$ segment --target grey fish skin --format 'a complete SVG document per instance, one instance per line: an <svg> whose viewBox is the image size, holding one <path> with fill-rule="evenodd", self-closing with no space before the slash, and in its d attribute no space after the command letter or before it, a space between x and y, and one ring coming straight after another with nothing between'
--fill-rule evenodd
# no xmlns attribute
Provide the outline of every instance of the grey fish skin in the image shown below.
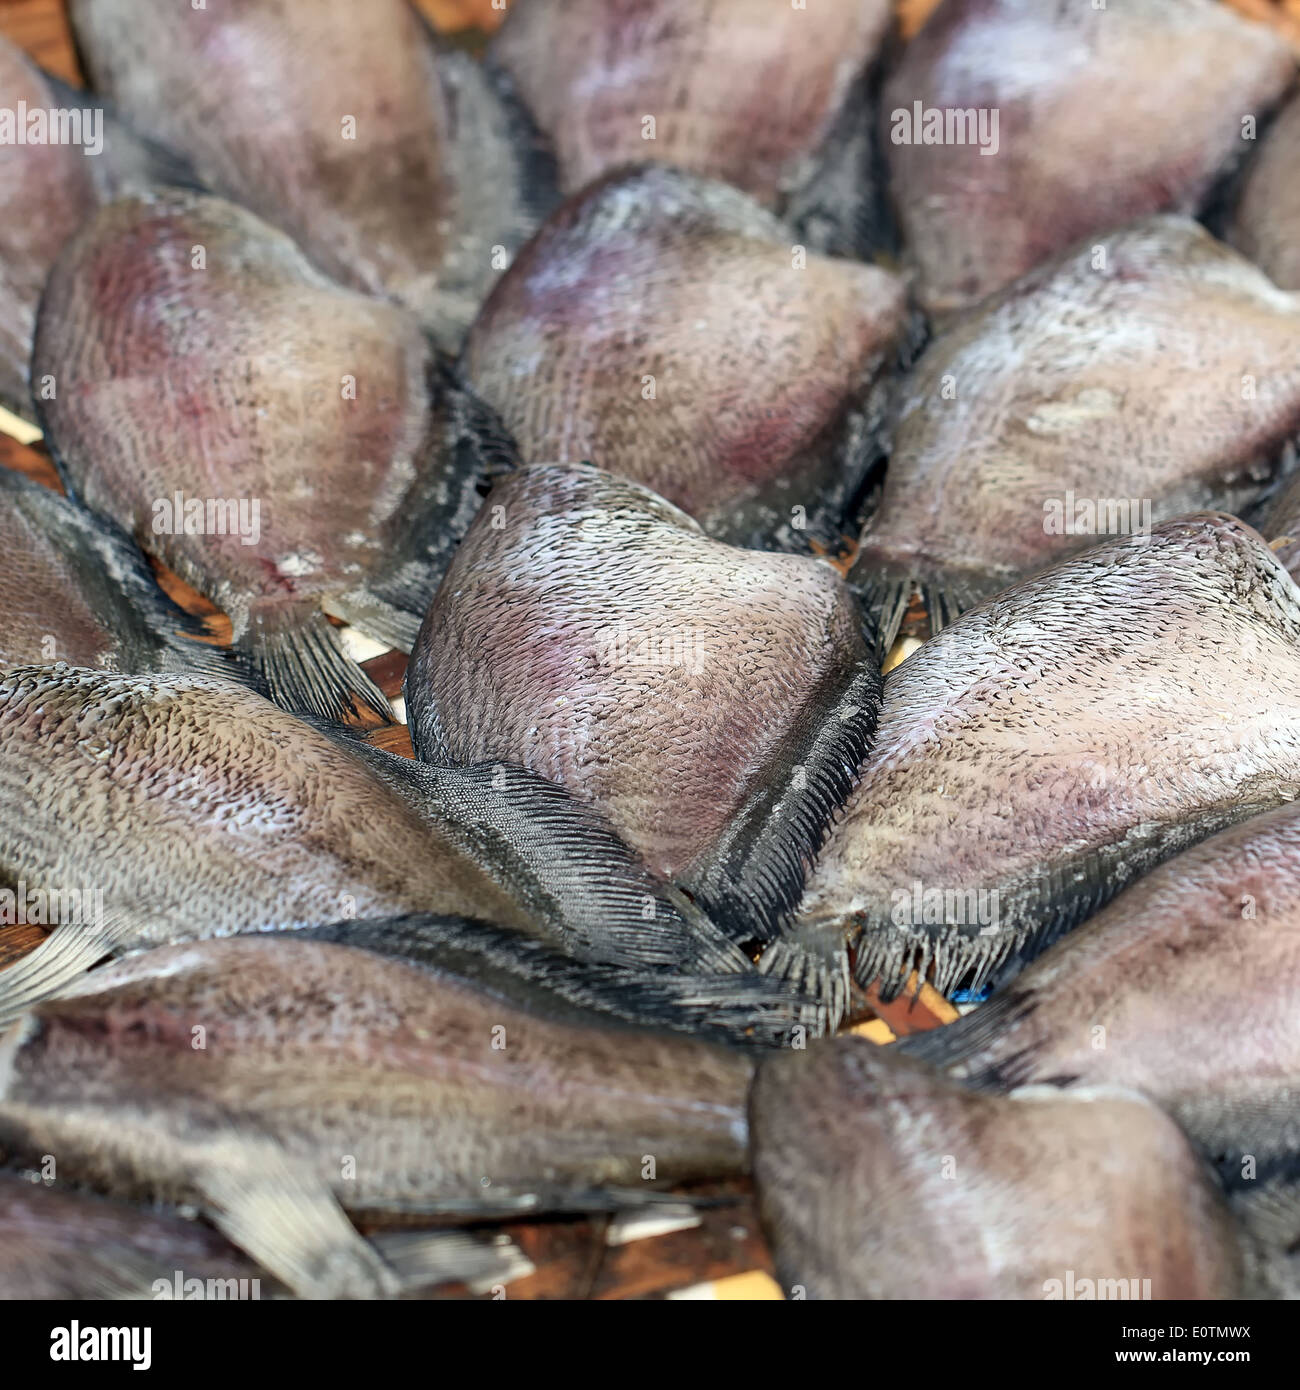
<svg viewBox="0 0 1300 1390"><path fill-rule="evenodd" d="M74 666L123 671L203 670L237 680L242 672L229 651L203 642L203 626L170 601L158 586L144 556L126 534L60 495L7 469L0 469L0 550L8 557L0 578L0 667L61 661Z"/></svg>
<svg viewBox="0 0 1300 1390"><path fill-rule="evenodd" d="M29 997L43 997L106 952L242 931L290 930L352 915L377 918L420 910L479 918L538 938L579 957L661 967L691 961L693 947L707 956L712 940L698 937L664 886L649 876L594 815L536 777L502 766L498 792L490 771L443 772L422 806L346 747L239 686L196 675L123 676L55 668L21 667L0 677L0 798L14 810L0 821L0 875L31 890L100 890L104 920L71 924L0 977L0 1022Z"/></svg>
<svg viewBox="0 0 1300 1390"><path fill-rule="evenodd" d="M1175 1124L1142 1096L1102 1087L1070 1094L1029 1087L1005 1098L967 1091L921 1064L859 1038L844 1038L764 1061L750 1095L753 1161L761 1211L781 1285L810 1299L1056 1299L1096 1296L1168 1299L1219 1299L1249 1296L1251 1267L1220 1191ZM1097 1293L1098 1280L1115 1292Z"/></svg>
<svg viewBox="0 0 1300 1390"><path fill-rule="evenodd" d="M161 0L78 0L68 8L89 80L140 132L184 153L209 188L246 206L293 237L317 266L343 285L400 302L417 314L448 352L454 350L506 257L525 240L554 196L553 176L534 141L476 64L461 55L438 55L426 26L406 0L369 0L363 11L349 0L318 0L306 7L287 0L243 0L195 9Z"/></svg>
<svg viewBox="0 0 1300 1390"><path fill-rule="evenodd" d="M353 1213L480 1215L497 1211L542 1210L601 1201L600 1188L624 1187L633 1203L660 1186L738 1174L746 1168L745 1099L752 1068L744 1056L692 1039L556 1021L518 1009L447 972L442 976L342 946L278 937L201 942L138 956L95 973L75 997L45 1004L0 1040L0 1144L17 1153L51 1153L65 1175L122 1195L193 1202L246 1251L297 1291L383 1293L382 1272L367 1264L341 1218L326 1225L336 1202Z"/></svg>
<svg viewBox="0 0 1300 1390"><path fill-rule="evenodd" d="M854 598L832 567L807 557L738 550L709 538L685 515L645 488L583 465L539 465L519 470L497 486L455 556L412 653L404 687L413 742L419 757L455 765L502 758L550 778L602 812L655 872L683 883L739 942L763 937L798 896L805 872L870 743L878 707L879 669Z"/></svg>
<svg viewBox="0 0 1300 1390"><path fill-rule="evenodd" d="M1300 804L1293 802L1229 828L1158 866L1127 889L1096 916L1027 967L1000 995L959 1022L906 1046L979 1085L1118 1085L1142 1091L1168 1111L1233 1184L1247 1189L1279 1166L1300 1162L1300 1114L1294 1101L1300 1081L1300 1032L1296 1004L1300 989ZM1255 1172L1243 1179L1245 1156L1255 1158ZM1206 1046L1207 1019L1214 1032L1214 1046Z"/></svg>
<svg viewBox="0 0 1300 1390"><path fill-rule="evenodd" d="M1259 119L1281 99L1295 75L1295 61L1284 41L1267 26L1246 21L1215 0L1132 0L1104 7L1023 0L945 0L906 49L884 88L881 109L882 143L889 161L893 200L905 243L920 272L918 295L930 313L967 308L1070 245L1154 212L1198 212L1231 167L1254 148L1243 136L1245 118ZM984 112L984 132L947 131L948 112ZM925 117L935 111L946 125L942 143L923 143ZM1143 139L1097 116L1098 111L1122 113L1125 122L1141 124ZM916 104L921 103L922 129L916 130ZM991 123L997 112L996 154Z"/></svg>
<svg viewBox="0 0 1300 1390"><path fill-rule="evenodd" d="M54 383L52 396L39 402L50 446L71 490L91 509L110 517L231 617L235 643L264 675L274 698L291 710L337 717L356 705L387 712L384 697L343 652L321 606L377 637L408 650L446 555L478 507L477 483L511 458L494 418L457 383L411 314L328 283L284 235L234 205L190 192L169 191L117 201L98 214L66 247L48 283L37 331L33 371Z"/></svg>
<svg viewBox="0 0 1300 1390"><path fill-rule="evenodd" d="M283 1296L285 1290L221 1236L192 1221L71 1190L0 1176L0 1300L153 1299L159 1280L174 1290L177 1271L186 1279L216 1282L234 1298L243 1279L246 1297Z"/></svg>
<svg viewBox="0 0 1300 1390"><path fill-rule="evenodd" d="M1300 575L1300 474L1296 474L1280 488L1257 523L1259 530L1293 578Z"/></svg>
<svg viewBox="0 0 1300 1390"><path fill-rule="evenodd" d="M802 253L786 228L743 193L714 181L649 164L602 179L562 205L521 252L485 304L466 341L461 365L471 386L501 416L527 461L589 462L653 488L723 540L757 546L806 544L808 530L838 541L846 504L884 448L880 435L893 366L911 354L916 332L901 279L878 267Z"/></svg>
<svg viewBox="0 0 1300 1390"><path fill-rule="evenodd" d="M513 8L489 49L488 66L501 71L552 144L566 195L624 165L650 160L727 182L798 224L800 242L849 255L883 236L876 199L872 129L874 112L871 72L892 24L888 0L835 0L798 9L781 0L645 0L635 5L610 5L601 0L534 0Z"/></svg>
<svg viewBox="0 0 1300 1390"><path fill-rule="evenodd" d="M1227 229L1227 239L1255 263L1278 285L1288 290L1300 290L1300 187L1293 173L1300 158L1300 96L1292 96L1266 132L1244 177L1237 204Z"/></svg>
<svg viewBox="0 0 1300 1390"><path fill-rule="evenodd" d="M879 611L886 636L892 635L913 584L921 589L936 629L971 604L1115 530L1136 530L1191 511L1216 508L1237 514L1257 499L1300 433L1300 296L1280 292L1267 278L1189 219L1162 215L1080 245L967 315L936 337L895 393L891 456L878 509L867 523L852 575Z"/></svg>
<svg viewBox="0 0 1300 1390"><path fill-rule="evenodd" d="M1232 822L1300 796L1300 592L1255 532L1233 517L1207 513L1160 524L1148 537L1124 537L1084 552L978 606L920 648L886 678L877 742L810 878L795 928L827 951L856 939L858 979L897 991L911 969L934 967L936 987L945 992L967 976L978 982L1032 953L1095 911L1121 887L1162 859Z"/></svg>
<svg viewBox="0 0 1300 1390"><path fill-rule="evenodd" d="M0 295L0 405L25 418L34 418L29 388L29 364L40 293L61 247L96 206L92 159L79 148L62 144L22 145L7 143L0 145ZM47 111L60 105L44 74L6 39L0 38L0 88L8 105L16 111L21 101L31 110Z"/></svg>

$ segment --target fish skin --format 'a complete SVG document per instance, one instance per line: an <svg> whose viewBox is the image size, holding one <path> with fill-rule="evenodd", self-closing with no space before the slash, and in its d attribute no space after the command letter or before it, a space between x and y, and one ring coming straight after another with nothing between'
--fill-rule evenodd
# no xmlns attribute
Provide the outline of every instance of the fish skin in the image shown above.
<svg viewBox="0 0 1300 1390"><path fill-rule="evenodd" d="M1013 966L1089 915L1141 871L1226 825L1300 795L1300 592L1255 532L1234 517L1205 513L1156 525L1150 537L1123 537L1077 555L968 612L889 673L873 752L809 879L796 927L831 950L856 937L858 979L896 992L912 968L935 967L935 986L945 993L972 970L976 981ZM932 924L915 921L917 888L965 895Z"/></svg>
<svg viewBox="0 0 1300 1390"><path fill-rule="evenodd" d="M1250 1266L1222 1195L1176 1125L1142 1096L1106 1087L1068 1094L1031 1087L1004 1098L967 1091L924 1065L860 1038L848 1037L772 1057L760 1066L751 1095L753 1161L761 1214L782 1286L810 1299L1041 1299L1051 1296L1048 1281L1148 1279L1155 1299L1216 1299L1246 1296Z"/></svg>
<svg viewBox="0 0 1300 1390"><path fill-rule="evenodd" d="M440 773L446 796L422 809L346 747L240 686L198 675L122 676L57 667L21 667L0 677L0 786L21 812L0 822L0 876L31 889L101 889L106 923L67 928L105 941L99 954L241 931L289 931L350 916L383 917L421 910L477 918L533 936L579 957L664 966L688 959L694 937L664 886L645 874L615 840L601 841L591 812L566 813L567 799L539 780L530 803L529 774L503 767L500 796L473 770ZM0 976L0 1022L23 969L55 945L58 931L35 953ZM582 896L570 883L574 860L599 886ZM517 818L533 815L534 834L504 834ZM572 890L561 902L555 885Z"/></svg>
<svg viewBox="0 0 1300 1390"><path fill-rule="evenodd" d="M1292 96L1261 139L1259 148L1244 176L1237 204L1227 230L1227 239L1283 288L1300 291L1300 188L1293 173L1300 158L1300 96Z"/></svg>
<svg viewBox="0 0 1300 1390"><path fill-rule="evenodd" d="M1295 76L1295 61L1286 43L1267 26L1247 21L1214 0L1132 0L1100 9L1089 5L1044 4L1039 0L945 0L906 49L883 89L881 123L895 209L910 255L920 269L919 297L929 312L969 307L1070 245L1153 212L1198 212L1232 164L1251 149L1242 136L1244 117L1260 118L1279 101ZM998 153L986 157L976 144L895 143L895 111L913 113L918 100L928 110L998 110ZM1121 110L1143 137L1129 138L1095 113Z"/></svg>
<svg viewBox="0 0 1300 1390"><path fill-rule="evenodd" d="M241 671L228 650L202 642L203 626L170 601L158 586L143 554L126 534L67 499L5 468L0 471L0 548L7 560L0 574L0 667L61 661L74 666L131 672L195 669L239 679Z"/></svg>
<svg viewBox="0 0 1300 1390"><path fill-rule="evenodd" d="M0 146L0 405L29 420L34 414L29 391L29 362L40 294L60 248L96 206L92 167L95 162L74 146L4 144ZM31 109L49 110L60 104L41 71L12 43L0 36L0 89L9 108L16 110L21 100Z"/></svg>
<svg viewBox="0 0 1300 1390"><path fill-rule="evenodd" d="M519 470L498 484L454 558L414 648L404 689L412 738L418 757L454 765L497 759L522 763L599 809L656 873L681 881L738 940L762 938L779 905L794 906L805 870L871 741L880 684L876 657L854 597L831 566L808 557L739 550L706 537L691 519L646 488L585 465L537 465Z"/></svg>
<svg viewBox="0 0 1300 1390"><path fill-rule="evenodd" d="M89 81L142 133L184 153L210 189L246 206L293 237L318 267L345 286L402 303L422 319L448 351L454 349L497 272L493 260L521 245L554 195L543 159L474 63L460 55L439 55L417 11L403 0L368 0L363 12L350 0L316 0L307 8L290 0L233 0L197 9L160 0L76 0L68 10ZM345 139L342 122L354 117L355 135Z"/></svg>
<svg viewBox="0 0 1300 1390"><path fill-rule="evenodd" d="M496 422L456 382L414 318L401 309L334 286L313 269L287 237L235 206L203 195L169 191L116 201L70 241L48 283L37 331L33 369L56 382L56 396L40 403L48 440L71 492L133 534L152 553L231 617L235 643L265 675L276 700L297 711L339 717L356 705L387 712L383 696L344 654L320 610L323 604L377 638L408 649L436 582L436 571L479 504L478 480L509 460L506 446L490 436ZM258 535L168 534L157 504L180 493L191 499L242 499L259 507ZM191 268L195 246L205 249L206 269Z"/></svg>
<svg viewBox="0 0 1300 1390"><path fill-rule="evenodd" d="M905 1045L977 1085L1116 1085L1141 1091L1170 1113L1231 1183L1247 1189L1242 1159L1253 1155L1261 1183L1278 1167L1300 1163L1300 1117L1294 1101L1300 1078L1300 1036L1296 1006L1300 974L1300 803L1292 802L1227 829L1171 858L1128 887L1101 912L1029 965L1001 994L931 1038Z"/></svg>
<svg viewBox="0 0 1300 1390"><path fill-rule="evenodd" d="M609 175L563 204L522 251L489 297L467 338L461 366L474 390L501 415L527 461L589 462L653 488L724 540L758 546L806 542L805 528L838 541L845 505L884 448L878 437L893 365L911 354L917 332L901 279L878 267L809 254L802 269L795 265L790 232L742 192L699 177L651 165Z"/></svg>
<svg viewBox="0 0 1300 1390"><path fill-rule="evenodd" d="M600 1200L599 1188L623 1184L636 1202L661 1185L739 1174L747 1167L745 1101L752 1067L744 1055L691 1039L560 1022L519 1010L447 972L443 977L363 951L283 937L246 937L167 948L104 967L72 997L43 1005L0 1041L0 1143L15 1153L53 1153L62 1173L115 1194L192 1203L295 1291L384 1292L381 1275L357 1269L355 1249L341 1226L327 1239L312 1225L308 1250L283 1248L284 1233L305 1205L322 1215L337 1202L352 1213L477 1215L495 1210L547 1209ZM282 1173L288 1195L275 1200L290 1216L275 1230L262 1220L272 1199L262 1172L269 1161ZM647 1155L656 1159L653 1183L642 1178Z"/></svg>
<svg viewBox="0 0 1300 1390"><path fill-rule="evenodd" d="M555 150L562 189L567 195L621 166L649 159L727 182L779 213L813 213L806 228L846 254L859 236L852 224L874 218L866 209L873 114L868 75L893 23L888 0L834 0L799 10L782 0L643 0L613 5L604 0L532 0L511 10L488 50L488 65L502 71ZM642 135L647 115L656 119L653 141Z"/></svg>
<svg viewBox="0 0 1300 1390"><path fill-rule="evenodd" d="M1260 531L1280 561L1294 578L1300 575L1300 472L1284 483L1268 505L1264 515L1257 523Z"/></svg>
<svg viewBox="0 0 1300 1390"><path fill-rule="evenodd" d="M963 608L1096 541L1095 535L1048 534L1050 504L1063 511L1069 498L1130 504L1156 522L1203 508L1238 513L1257 499L1300 433L1300 297L1280 292L1260 272L1189 219L1160 215L1076 248L960 319L934 340L896 391L891 457L879 506L867 524L851 578L863 586L889 637L914 583L924 593L936 629ZM1104 273L1094 269L1098 246L1107 259ZM1245 376L1252 378L1253 398L1246 398Z"/></svg>
<svg viewBox="0 0 1300 1390"><path fill-rule="evenodd" d="M143 1209L66 1188L35 1183L19 1177L0 1176L0 1300L141 1299L154 1297L154 1282L161 1279L171 1288L178 1270L186 1280L260 1280L269 1298L285 1291L225 1239L204 1226L178 1216Z"/></svg>

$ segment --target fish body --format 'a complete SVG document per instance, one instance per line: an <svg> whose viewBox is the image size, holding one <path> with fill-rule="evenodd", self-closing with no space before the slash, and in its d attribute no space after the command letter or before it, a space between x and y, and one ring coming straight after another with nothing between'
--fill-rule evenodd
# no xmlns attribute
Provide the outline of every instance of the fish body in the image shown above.
<svg viewBox="0 0 1300 1390"><path fill-rule="evenodd" d="M929 312L966 308L1075 243L1157 211L1197 213L1238 161L1250 152L1255 127L1283 95L1295 76L1295 61L1281 36L1211 0L1129 0L1121 5L1044 4L1037 0L946 0L907 47L885 84L881 106L882 141L890 167L891 190L904 240L920 272L919 295Z"/></svg>
<svg viewBox="0 0 1300 1390"><path fill-rule="evenodd" d="M859 1038L846 1038L773 1057L760 1067L751 1098L754 1168L762 1215L783 1289L817 1299L1224 1299L1245 1296L1252 1267L1222 1195L1174 1122L1141 1096L1110 1087L1065 1094L1029 1087L1005 1097L970 1092L924 1065Z"/></svg>
<svg viewBox="0 0 1300 1390"><path fill-rule="evenodd" d="M345 947L279 936L186 944L122 961L88 978L77 995L45 1005L21 1021L0 1044L0 1144L15 1152L55 1152L62 1172L118 1195L193 1202L246 1251L296 1290L383 1291L382 1272L368 1266L337 1209L392 1215L476 1214L580 1205L603 1186L634 1189L630 1201L660 1185L738 1174L746 1167L745 1099L752 1067L742 1055L691 1039L555 1020L522 1011L462 980Z"/></svg>
<svg viewBox="0 0 1300 1390"><path fill-rule="evenodd" d="M35 350L35 370L56 385L41 407L50 444L70 488L88 507L114 520L231 618L235 644L264 676L275 699L294 710L337 716L356 705L386 711L385 699L343 653L322 604L381 639L409 648L432 588L435 568L476 508L491 421L455 382L415 318L399 308L334 286L309 264L289 239L241 208L201 194L165 191L117 201L98 214L66 247L44 297Z"/></svg>
<svg viewBox="0 0 1300 1390"><path fill-rule="evenodd" d="M887 0L842 0L797 7L780 0L657 0L631 5L591 0L537 0L513 9L489 49L489 63L503 72L555 151L562 188L569 194L622 165L652 160L731 183L777 212L809 216L810 229L853 241L855 222L871 219L863 204L863 186L872 172L871 115L868 74L882 48L892 20Z"/></svg>
<svg viewBox="0 0 1300 1390"><path fill-rule="evenodd" d="M193 1221L14 1176L0 1178L0 1300L134 1299L187 1297L226 1300L282 1296L285 1290L219 1234Z"/></svg>
<svg viewBox="0 0 1300 1390"><path fill-rule="evenodd" d="M0 976L0 1020L12 1016L25 1000L46 996L105 953L240 931L284 931L352 917L387 917L422 910L481 920L537 938L576 956L653 968L695 964L725 971L751 969L748 960L680 896L647 873L600 819L542 778L504 765L420 773L406 760L372 751L383 765L354 751L347 735L334 737L281 711L243 686L200 675L122 676L56 667L19 667L0 678L0 782L15 809L0 829L0 874L47 909L44 921L61 926L37 951Z"/></svg>
<svg viewBox="0 0 1300 1390"><path fill-rule="evenodd" d="M73 666L133 672L191 668L236 677L239 669L223 650L204 644L202 625L168 600L157 584L144 556L127 535L67 499L7 469L0 471L0 548L8 558L0 579L0 667L62 661Z"/></svg>
<svg viewBox="0 0 1300 1390"><path fill-rule="evenodd" d="M1293 173L1300 158L1300 97L1291 97L1262 138L1258 152L1246 171L1235 210L1229 224L1228 239L1284 289L1300 291L1300 187Z"/></svg>
<svg viewBox="0 0 1300 1390"><path fill-rule="evenodd" d="M92 163L80 147L61 143L21 144L12 139L0 143L0 304L0 405L28 419L33 415L29 385L31 347L41 290L61 247L97 205ZM60 105L44 74L6 39L0 39L0 89L11 112L18 112L20 102L31 112L46 113Z"/></svg>
<svg viewBox="0 0 1300 1390"><path fill-rule="evenodd" d="M420 757L456 765L497 759L516 762L558 783L602 813L654 871L682 882L743 941L764 936L780 905L793 905L806 868L872 739L879 685L878 665L853 596L832 567L807 557L741 550L710 538L688 517L644 487L584 465L539 465L519 470L495 488L447 572L412 655L405 690L413 742Z"/></svg>
<svg viewBox="0 0 1300 1390"><path fill-rule="evenodd" d="M936 628L972 603L1109 534L1140 533L1170 517L1208 508L1240 513L1259 497L1300 436L1300 297L1279 291L1264 275L1189 219L1162 215L1080 245L955 322L935 338L899 387L889 432L894 443L879 506L868 522L852 575L880 607L885 629L895 626L912 585L920 586Z"/></svg>
<svg viewBox="0 0 1300 1390"><path fill-rule="evenodd" d="M1231 827L1164 862L1125 890L1097 915L1029 965L999 996L927 1041L907 1045L949 1066L953 1073L981 1085L1121 1086L1141 1091L1168 1110L1235 1186L1246 1188L1300 1162L1300 1113L1294 1101L1300 1081L1300 1039L1296 1003L1300 988L1300 803L1292 802Z"/></svg>
<svg viewBox="0 0 1300 1390"><path fill-rule="evenodd" d="M1300 592L1256 533L1235 518L1205 513L1157 525L1148 537L1122 537L1084 552L972 609L889 673L874 748L808 882L795 927L826 943L856 938L858 978L897 990L912 968L933 970L940 991L1014 965L1101 907L1121 887L1165 857L1254 812L1300 795Z"/></svg>
<svg viewBox="0 0 1300 1390"><path fill-rule="evenodd" d="M775 218L743 193L711 180L652 165L610 175L563 204L519 255L490 296L468 336L462 363L467 381L500 416L528 461L588 462L649 486L722 538L741 544L805 541L804 529L838 539L844 507L882 450L879 437L893 364L910 353L914 332L901 279L880 268L808 253Z"/></svg>
<svg viewBox="0 0 1300 1390"><path fill-rule="evenodd" d="M69 11L89 81L140 132L184 153L208 187L246 206L293 237L317 266L343 285L405 304L452 350L507 255L529 234L549 180L527 132L507 110L475 63L438 54L414 7L401 0L371 0L362 10L348 0L318 0L307 8L287 0L181 7L162 0L78 0Z"/></svg>

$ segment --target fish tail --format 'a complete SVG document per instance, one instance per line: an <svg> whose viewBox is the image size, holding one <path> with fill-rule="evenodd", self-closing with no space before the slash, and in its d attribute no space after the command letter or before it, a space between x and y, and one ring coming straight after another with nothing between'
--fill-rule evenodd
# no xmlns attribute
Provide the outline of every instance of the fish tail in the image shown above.
<svg viewBox="0 0 1300 1390"><path fill-rule="evenodd" d="M887 653L896 639L914 593L919 595L927 617L931 636L937 634L968 610L1005 587L1005 581L994 575L883 562L868 547L850 572L849 581L878 629L882 655Z"/></svg>
<svg viewBox="0 0 1300 1390"><path fill-rule="evenodd" d="M69 984L114 949L115 935L113 930L66 922L59 926L34 950L0 973L0 1030L6 1028L28 1010L44 1000L57 995Z"/></svg>
<svg viewBox="0 0 1300 1390"><path fill-rule="evenodd" d="M474 1294L485 1294L535 1272L535 1267L519 1247L504 1234L489 1238L451 1231L415 1231L378 1232L370 1237L370 1243L398 1278L403 1293L411 1293L449 1283L463 1284Z"/></svg>
<svg viewBox="0 0 1300 1390"><path fill-rule="evenodd" d="M849 1010L850 971L847 943L842 936L803 930L779 938L770 945L759 959L758 969L764 976L780 982L795 996L810 1001L814 1012L814 1036L828 1036L834 1032Z"/></svg>
<svg viewBox="0 0 1300 1390"><path fill-rule="evenodd" d="M457 918L417 914L399 918L344 921L304 931L303 936L375 952L420 968L460 972L524 1007L552 1013L565 1005L639 1027L662 1029L739 1045L788 1046L795 1029L816 1030L817 1020L807 1001L788 989L784 982L754 973L669 973L579 961L535 939L490 924Z"/></svg>
<svg viewBox="0 0 1300 1390"><path fill-rule="evenodd" d="M1033 1058L1027 1049L1008 1050L1002 1042L1004 1035L1031 1015L1038 1006L1033 991L1013 988L977 1006L965 1016L945 1026L912 1034L898 1040L895 1045L900 1052L927 1063L973 1085L1001 1090L1010 1090L1026 1083L1032 1074Z"/></svg>
<svg viewBox="0 0 1300 1390"><path fill-rule="evenodd" d="M342 720L355 713L369 712L387 722L394 718L391 706L379 689L345 651L336 631L320 611L296 608L274 621L256 622L238 644L274 702L292 713Z"/></svg>
<svg viewBox="0 0 1300 1390"><path fill-rule="evenodd" d="M809 704L793 732L708 856L690 868L682 881L712 919L736 941L773 941L801 899L808 873L821 850L835 818L857 782L858 773L874 741L882 695L879 663L869 638L868 653Z"/></svg>

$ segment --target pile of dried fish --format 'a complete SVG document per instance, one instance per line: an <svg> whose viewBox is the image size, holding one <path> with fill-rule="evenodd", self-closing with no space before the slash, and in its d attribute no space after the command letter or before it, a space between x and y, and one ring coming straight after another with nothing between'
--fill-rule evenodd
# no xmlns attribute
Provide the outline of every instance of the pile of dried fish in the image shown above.
<svg viewBox="0 0 1300 1390"><path fill-rule="evenodd" d="M782 1294L792 1298L1300 1298L1300 224L1296 58L1278 36L1212 0L1065 6L1026 0L948 0L905 42L885 0L518 1L481 56L449 48L404 0L243 0L191 9L162 0L69 0L87 91L71 91L0 40L0 87L46 123L0 141L0 405L39 425L62 488L0 474L0 1298L403 1298L504 1289L533 1272L504 1223L654 1218L755 1197ZM942 995L966 1007L958 1022L880 1044L881 1028Z"/></svg>

